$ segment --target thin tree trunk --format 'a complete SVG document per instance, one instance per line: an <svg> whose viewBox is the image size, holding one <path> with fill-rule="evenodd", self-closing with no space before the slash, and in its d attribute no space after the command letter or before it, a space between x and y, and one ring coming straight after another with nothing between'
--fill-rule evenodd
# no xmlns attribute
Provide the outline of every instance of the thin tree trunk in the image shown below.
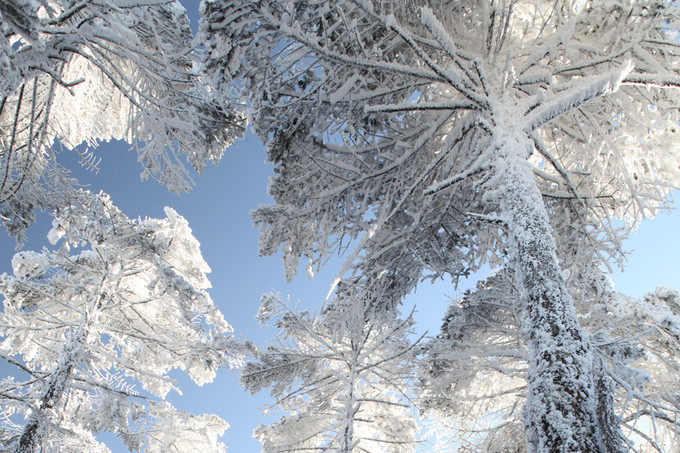
<svg viewBox="0 0 680 453"><path fill-rule="evenodd" d="M348 392L347 393L344 408L344 417L345 425L343 429L342 442L340 450L343 453L351 453L358 442L354 438L354 420L359 407L355 399L355 393L358 376L358 352L356 343L352 340L351 342L352 348L352 355L349 364L349 375L346 383Z"/></svg>
<svg viewBox="0 0 680 453"><path fill-rule="evenodd" d="M62 402L68 381L75 365L82 346L86 340L85 323L78 328L72 339L64 347L60 361L55 371L50 377L42 394L38 407L35 409L25 427L14 451L16 453L32 453L38 450L45 427L45 418L50 416L50 412L54 411Z"/></svg>
<svg viewBox="0 0 680 453"><path fill-rule="evenodd" d="M572 299L567 290L555 252L556 247L548 217L530 165L526 160L533 148L528 138L509 135L496 140L500 161L496 182L500 188L498 197L502 216L508 228L511 263L515 270L523 301L523 328L528 339L529 358L528 391L524 415L529 452L601 453L595 407L595 397L592 368L592 356L588 339L579 326Z"/></svg>
<svg viewBox="0 0 680 453"><path fill-rule="evenodd" d="M602 358L596 357L594 360L594 380L596 392L596 411L600 433L601 442L603 450L607 453L622 453L628 450L624 448L622 440L624 437L621 427L621 420L616 414L614 408L614 394L615 386L613 381L608 375L606 371L604 362Z"/></svg>

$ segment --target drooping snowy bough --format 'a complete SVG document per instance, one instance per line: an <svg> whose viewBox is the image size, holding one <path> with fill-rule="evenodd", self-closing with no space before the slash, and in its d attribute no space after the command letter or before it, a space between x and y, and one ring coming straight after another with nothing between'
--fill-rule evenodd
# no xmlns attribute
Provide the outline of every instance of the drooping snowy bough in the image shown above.
<svg viewBox="0 0 680 453"><path fill-rule="evenodd" d="M458 276L487 262L509 264L514 269L522 303L522 327L528 346L527 400L524 409L527 441L532 452L594 452L608 449L600 434L609 430L596 418L592 344L579 324L563 273L581 261L558 252L553 236L557 228L580 244L578 254L609 260L618 254L618 238L610 221L617 216L634 221L664 206L669 189L677 186L680 157L674 139L678 126L680 48L677 43L678 7L674 2L597 1L573 0L543 1L430 0L236 1L203 1L202 38L210 55L205 69L216 85L240 79L253 109L253 125L265 143L277 173L269 188L276 205L258 208L253 217L261 226L261 253L274 254L282 245L287 275L293 277L299 257L310 259L310 266L321 265L332 251L355 246L347 262L366 290L376 285L402 297L425 274Z"/></svg>
<svg viewBox="0 0 680 453"><path fill-rule="evenodd" d="M32 220L34 209L54 209L67 202L67 194L75 182L64 169L55 144L78 153L84 166L97 166L97 157L84 147L113 139L126 141L136 153L143 170L142 178L152 177L176 193L191 189L191 176L179 158L184 155L191 166L200 173L209 161L218 162L224 149L243 133L245 118L235 107L216 98L214 91L202 83L196 69L198 61L186 12L178 1L143 0L131 2L124 0L98 2L3 0L0 4L0 198L0 219L11 234L21 240L23 231Z"/></svg>
<svg viewBox="0 0 680 453"><path fill-rule="evenodd" d="M79 199L56 214L48 239L60 247L53 251L17 253L12 262L15 275L0 275L0 292L4 297L4 311L0 317L0 355L19 369L21 377L9 377L0 382L0 406L2 411L1 450L27 453L37 451L101 452L110 451L93 437L100 432L116 433L131 450L158 451L226 451L217 439L229 425L215 415L194 416L177 409L161 399L171 390L178 390L168 373L175 368L183 371L199 385L212 381L219 366L238 366L244 350L230 335L231 329L206 291L210 286L206 273L210 271L185 219L166 207L166 219L131 220L114 207L107 196L78 191ZM83 245L81 252L71 249Z"/></svg>

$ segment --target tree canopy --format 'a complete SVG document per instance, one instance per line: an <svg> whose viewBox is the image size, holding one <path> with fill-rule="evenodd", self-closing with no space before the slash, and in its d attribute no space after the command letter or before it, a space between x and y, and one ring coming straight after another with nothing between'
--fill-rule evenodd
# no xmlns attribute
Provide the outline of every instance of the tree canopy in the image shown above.
<svg viewBox="0 0 680 453"><path fill-rule="evenodd" d="M563 273L586 257L604 261L620 252L611 219L623 217L633 222L663 206L670 188L678 185L679 154L671 142L678 126L677 5L610 1L504 2L470 1L303 1L205 2L201 32L210 56L205 72L223 87L239 79L253 110L253 123L278 171L269 188L276 204L259 208L253 216L261 228L260 253L274 254L281 246L288 277L294 276L300 256L319 266L332 251L354 247L341 274L350 269L372 295L389 293L388 300L397 300L411 291L424 274L458 276L489 262L512 266L522 303L522 323L529 349L528 395L524 409L527 441L533 451L605 451L609 433L597 418L594 361L589 337L579 324ZM565 237L578 238L565 254L558 247Z"/></svg>
<svg viewBox="0 0 680 453"><path fill-rule="evenodd" d="M425 423L449 427L447 450L528 453L664 451L678 448L680 313L679 293L663 287L637 300L614 291L606 273L625 260L621 242L640 220L670 206L670 190L680 187L680 152L676 143L680 119L680 5L671 1L597 0L202 0L198 36L193 36L181 0L0 0L0 219L20 249L37 210L48 210L54 219L48 238L53 247L14 254L13 275L1 274L0 359L17 371L0 382L0 451L109 451L109 432L135 452L226 451L219 438L229 425L215 414L197 415L175 407L171 392L181 390L174 378L182 373L198 385L213 381L220 367L240 370L240 384L253 394L268 389L276 422L262 424L252 433L266 451L410 452L430 448L428 435L417 438ZM277 339L264 347L238 342L209 294L209 268L185 219L169 207L163 219L129 219L105 194L82 191L64 163L63 152L75 153L84 168L98 169L95 147L105 141L122 141L135 153L143 179L153 178L176 193L192 189L192 171L200 173L245 131L246 117L262 141L274 173L268 189L273 201L250 212L260 234L260 255L281 254L288 281L305 265L308 277L343 256L326 299L315 311L292 309L278 292L263 295L257 319L278 329ZM491 276L450 304L439 335L422 343L413 336L413 316L402 317L399 304L427 279L453 282L491 266ZM208 209L232 209L211 199Z"/></svg>
<svg viewBox="0 0 680 453"><path fill-rule="evenodd" d="M112 432L119 436L132 451L147 445L146 451L185 451L178 446L183 444L202 451L224 451L216 439L229 426L215 415L195 417L154 398L164 398L169 391L178 389L168 374L173 369L183 370L199 386L212 381L220 365L238 366L245 349L230 336L231 328L206 292L210 285L206 273L210 271L185 220L170 208L166 208L167 219L130 220L114 206L106 196L80 192L78 203L62 208L55 217L48 239L61 247L53 251L20 251L12 260L14 275L0 275L0 291L4 296L4 311L0 317L0 355L27 375L21 381L9 376L0 383L3 420L0 442L3 448L18 452L49 451L109 451L93 437L100 432ZM176 442L180 426L195 433ZM18 424L16 413L27 417L25 425ZM88 246L74 254L71 248Z"/></svg>
<svg viewBox="0 0 680 453"><path fill-rule="evenodd" d="M190 174L179 158L183 155L194 170L202 172L208 161L218 162L225 147L242 135L245 123L243 115L202 82L197 73L198 59L185 9L178 1L157 0L94 2L12 0L0 2L0 65L4 74L0 85L0 217L11 235L21 238L24 230L33 219L35 209L53 209L68 203L68 194L77 183L60 163L58 147L79 152L83 166L96 168L97 158L90 149L102 141L125 140L135 152L142 169L141 177L156 179L174 192L188 191L193 183Z"/></svg>
<svg viewBox="0 0 680 453"><path fill-rule="evenodd" d="M455 427L447 441L459 443L461 451L527 451L523 434L520 409L526 396L527 350L522 338L519 294L514 285L511 271L504 270L477 284L477 289L450 303L440 333L426 345L421 370L420 408L433 412L432 418L442 417ZM575 300L580 323L592 336L595 356L600 368L598 415L611 417L608 423L622 426L622 438L614 439L619 450L669 452L676 441L675 419L680 409L677 399L678 387L676 356L680 345L677 334L680 310L678 292L662 287L638 300L614 291L608 276L602 275L597 281L579 282ZM610 409L605 397L611 392L612 400Z"/></svg>
<svg viewBox="0 0 680 453"><path fill-rule="evenodd" d="M307 312L295 312L285 304L279 293L264 294L257 317L263 324L273 320L280 330L278 342L258 351L254 359L246 364L241 375L242 385L252 393L268 388L276 403L272 410L280 409L288 413L271 425L262 425L254 431L254 436L261 442L264 452L293 452L302 449L343 452L382 452L405 453L415 451L417 424L409 385L413 375L414 347L407 337L413 324L412 317L375 323L367 316L366 306L360 302L340 298L325 306L317 316Z"/></svg>

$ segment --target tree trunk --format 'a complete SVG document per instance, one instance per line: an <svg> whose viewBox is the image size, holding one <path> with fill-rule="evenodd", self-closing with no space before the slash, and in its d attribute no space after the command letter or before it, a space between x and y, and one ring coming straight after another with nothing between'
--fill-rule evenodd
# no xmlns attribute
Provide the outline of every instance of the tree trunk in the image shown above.
<svg viewBox="0 0 680 453"><path fill-rule="evenodd" d="M597 356L594 360L594 381L596 392L596 411L600 433L600 437L603 451L607 453L622 453L628 450L624 448L622 441L624 437L621 427L621 419L616 415L614 407L614 396L615 386L613 381L607 373L603 359Z"/></svg>
<svg viewBox="0 0 680 453"><path fill-rule="evenodd" d="M31 415L25 427L14 451L16 453L31 453L42 450L37 448L44 434L45 424L45 417L49 417L50 413L58 407L63 399L67 384L77 360L80 350L86 339L85 325L83 323L78 329L68 344L64 346L59 364L48 380L37 407Z"/></svg>
<svg viewBox="0 0 680 453"><path fill-rule="evenodd" d="M352 354L349 363L349 374L346 381L347 393L344 403L344 411L343 416L344 420L343 433L341 439L340 451L343 453L351 453L358 443L354 437L354 422L356 414L359 408L359 404L355 400L356 396L355 394L358 377L358 356L359 352L356 344L352 339L351 343L352 347Z"/></svg>
<svg viewBox="0 0 680 453"><path fill-rule="evenodd" d="M533 149L528 137L508 135L496 138L499 161L494 179L502 217L508 229L511 264L515 270L523 304L523 328L528 342L529 362L527 402L523 410L529 452L591 453L603 451L599 439L592 368L592 356L588 339L579 326L572 299L567 290L555 252L556 248L544 203L535 181L532 169L527 159Z"/></svg>

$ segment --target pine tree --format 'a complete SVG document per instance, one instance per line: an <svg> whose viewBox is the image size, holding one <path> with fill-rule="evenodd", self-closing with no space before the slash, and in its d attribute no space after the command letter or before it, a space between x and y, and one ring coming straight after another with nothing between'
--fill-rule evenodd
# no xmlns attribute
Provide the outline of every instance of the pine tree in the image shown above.
<svg viewBox="0 0 680 453"><path fill-rule="evenodd" d="M489 261L511 266L518 286L528 347L527 399L523 410L530 452L606 451L603 436L608 430L596 416L595 363L590 337L580 326L557 253L556 234L576 236L590 256L616 257L619 251L612 219L625 216L632 223L664 206L669 189L678 185L680 159L673 138L678 128L677 5L673 3L553 1L458 1L454 0L368 1L262 1L254 2L204 1L201 35L210 55L204 68L215 84L226 86L237 79L252 105L253 126L264 141L277 173L269 188L276 204L255 210L254 219L261 226L260 253L273 254L282 246L288 278L295 274L301 256L319 267L333 251L354 247L341 274L351 269L365 291L391 291L387 300L400 300L423 276L464 275Z"/></svg>
<svg viewBox="0 0 680 453"><path fill-rule="evenodd" d="M247 363L242 372L241 384L252 393L268 388L276 403L272 409L286 411L279 421L269 425L260 425L253 434L262 444L264 452L293 452L301 449L342 452L385 452L402 453L414 451L417 426L410 402L409 383L412 372L413 348L407 337L413 322L411 318L386 320L382 323L371 322L361 302L350 303L340 298L327 305L320 315L294 311L286 305L279 294L270 293L263 296L258 317L263 324L272 321L281 330L277 342L257 352L255 360Z"/></svg>
<svg viewBox="0 0 680 453"><path fill-rule="evenodd" d="M183 370L199 386L212 381L219 365L239 365L243 352L242 346L228 335L231 329L207 293L210 283L206 275L210 269L201 256L198 243L184 219L170 208L166 208L167 219L130 220L118 210L106 195L78 192L78 199L56 213L48 239L59 246L55 251L20 251L12 260L14 276L3 274L0 278L0 291L4 296L4 311L0 317L0 355L24 373L25 378L9 377L1 382L2 427L0 440L4 451L24 452L45 451L109 451L93 437L100 432L115 432L132 451L146 446L146 451L189 451L178 446L183 445L202 451L224 451L224 446L216 440L228 425L215 415L195 416L177 410L162 400L169 391L178 389L168 374L173 369ZM21 414L26 418L23 425L18 418Z"/></svg>

